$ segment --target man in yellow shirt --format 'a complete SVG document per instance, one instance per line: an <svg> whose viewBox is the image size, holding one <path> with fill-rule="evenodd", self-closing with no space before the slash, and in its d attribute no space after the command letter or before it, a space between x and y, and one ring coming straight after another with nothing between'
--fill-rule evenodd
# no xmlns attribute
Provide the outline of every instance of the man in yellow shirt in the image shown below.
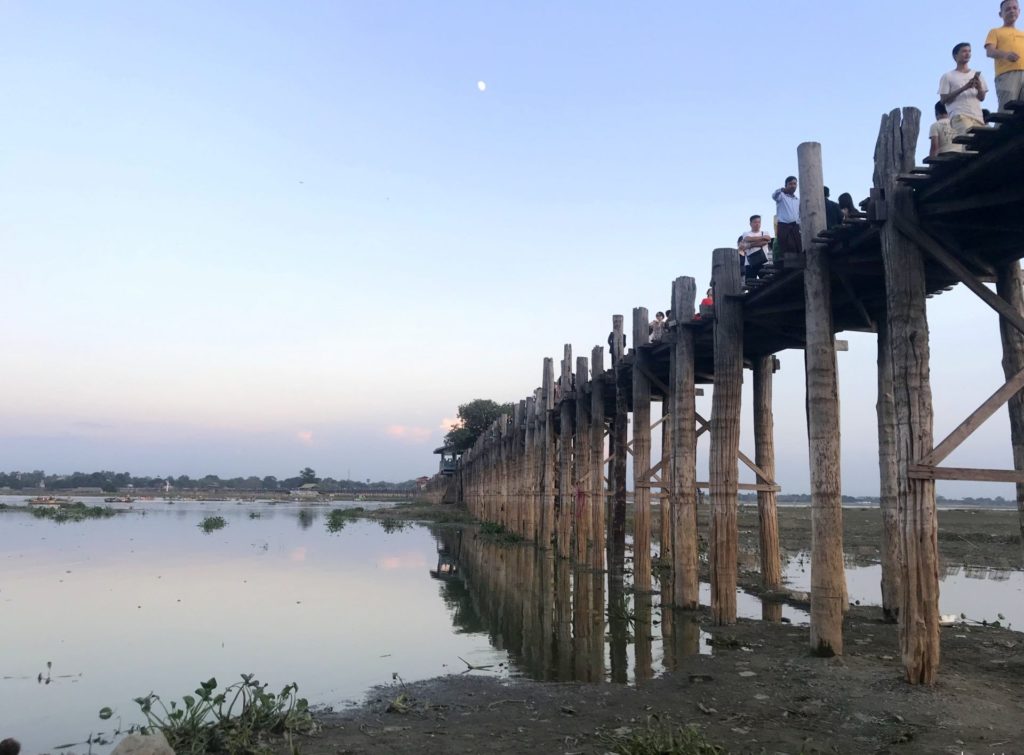
<svg viewBox="0 0 1024 755"><path fill-rule="evenodd" d="M985 47L988 57L995 59L995 86L1000 110L1006 110L1006 102L1024 99L1024 32L1015 29L1015 23L1020 14L1018 0L1001 0L999 14L1003 21L1003 26L992 29L986 38Z"/></svg>

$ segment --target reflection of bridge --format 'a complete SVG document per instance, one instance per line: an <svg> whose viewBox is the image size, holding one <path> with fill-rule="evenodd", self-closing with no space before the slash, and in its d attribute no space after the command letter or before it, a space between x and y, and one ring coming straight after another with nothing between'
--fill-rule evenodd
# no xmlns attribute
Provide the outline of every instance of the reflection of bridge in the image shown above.
<svg viewBox="0 0 1024 755"><path fill-rule="evenodd" d="M700 629L695 617L668 608L672 588L667 583L662 594L635 594L625 589L622 581L603 573L571 566L570 562L531 544L507 544L459 530L438 529L439 567L430 574L442 581L441 594L453 611L454 626L465 632L486 632L495 648L506 650L519 668L533 679L563 681L642 681L653 676L659 664L667 670L675 668L676 658L699 654ZM655 653L654 625L659 630L661 653Z"/></svg>
<svg viewBox="0 0 1024 755"><path fill-rule="evenodd" d="M720 625L736 622L737 490L756 489L761 517L761 573L767 586L780 581L771 384L778 350L805 350L813 518L810 646L824 656L843 652L842 620L847 607L843 567L836 331L853 330L878 333L878 416L883 532L883 607L901 621L901 652L911 683L934 683L939 659L938 561L935 479L1018 482L1018 498L1024 499L1024 322L1019 259L1024 253L1024 194L1019 187L1024 164L1024 103L1013 103L1012 112L993 117L999 124L959 138L969 151L937 158L923 168L914 167L920 112L910 108L884 116L875 151L874 185L865 216L826 231L820 146L809 142L798 147L803 253L785 256L761 281L741 282L736 249L716 249L713 258L713 308L696 315L696 281L680 276L672 285L671 320L663 338L650 343L646 308L634 309L632 351L623 354L623 318L613 317L612 368L606 371L602 347L575 361L567 344L557 382L552 359L545 359L541 386L491 427L463 457L448 489L458 491L476 518L497 522L567 559L602 569L621 570L625 551L627 454L633 454L636 589L642 593L651 588L651 508L660 497L662 558L673 574L672 604L685 609L698 606L697 495L708 487L713 514L710 532L711 614ZM926 299L961 282L999 314L1006 382L942 442L934 445ZM988 417L1009 401L1015 470L947 468L941 463ZM753 370L755 452L752 460L739 449L741 383L745 366ZM706 483L696 473L696 442L704 432L711 436L710 467ZM694 400L701 383L714 385L711 417L697 415ZM662 459L651 459L651 431L662 425ZM738 484L738 460L755 473L756 484ZM663 420L651 426L651 403L661 400Z"/></svg>

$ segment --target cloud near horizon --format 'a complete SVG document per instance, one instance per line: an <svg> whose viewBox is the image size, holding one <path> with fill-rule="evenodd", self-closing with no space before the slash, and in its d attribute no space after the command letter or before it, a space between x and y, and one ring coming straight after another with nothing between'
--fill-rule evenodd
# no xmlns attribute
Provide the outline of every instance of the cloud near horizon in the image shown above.
<svg viewBox="0 0 1024 755"><path fill-rule="evenodd" d="M414 426L400 425L392 425L386 428L385 432L389 437L413 443L422 443L427 441L431 438L433 431L427 428Z"/></svg>

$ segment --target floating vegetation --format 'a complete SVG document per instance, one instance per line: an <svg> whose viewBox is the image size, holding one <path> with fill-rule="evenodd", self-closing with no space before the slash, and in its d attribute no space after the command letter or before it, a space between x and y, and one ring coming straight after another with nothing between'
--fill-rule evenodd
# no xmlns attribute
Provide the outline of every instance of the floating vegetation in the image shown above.
<svg viewBox="0 0 1024 755"><path fill-rule="evenodd" d="M318 727L311 713L307 699L297 697L297 685L293 683L285 686L278 694L267 691L267 684L255 680L253 674L243 674L240 681L218 692L216 678L201 682L194 695L185 695L180 703L172 701L167 705L154 693L135 699L147 719L146 728L162 732L175 753L195 755L203 753L254 753L273 752L271 737L315 733Z"/></svg>
<svg viewBox="0 0 1024 755"><path fill-rule="evenodd" d="M114 517L119 512L111 507L88 506L80 502L67 505L53 506L34 506L29 510L36 518L52 520L59 523L70 522L77 522L89 519L100 519Z"/></svg>
<svg viewBox="0 0 1024 755"><path fill-rule="evenodd" d="M332 509L327 517L327 530L332 533L336 533L342 530L351 521L360 517L366 510L362 507L354 507L343 509Z"/></svg>
<svg viewBox="0 0 1024 755"><path fill-rule="evenodd" d="M614 730L599 732L599 738L602 744L608 751L617 755L724 755L726 749L709 743L703 734L694 726L681 726L659 720L657 717L649 717L644 728L636 729L624 726Z"/></svg>
<svg viewBox="0 0 1024 755"><path fill-rule="evenodd" d="M386 518L379 521L381 527L385 533L390 534L403 531L411 527L411 523L390 518Z"/></svg>
<svg viewBox="0 0 1024 755"><path fill-rule="evenodd" d="M198 526L206 533L210 533L216 530L224 528L227 524L226 520L220 516L209 516L204 518Z"/></svg>

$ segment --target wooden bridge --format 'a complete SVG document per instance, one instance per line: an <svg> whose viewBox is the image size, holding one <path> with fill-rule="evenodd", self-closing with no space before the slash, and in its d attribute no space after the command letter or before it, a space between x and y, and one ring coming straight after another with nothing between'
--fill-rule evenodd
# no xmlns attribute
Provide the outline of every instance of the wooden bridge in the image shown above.
<svg viewBox="0 0 1024 755"><path fill-rule="evenodd" d="M1008 112L992 115L993 124L957 139L967 151L943 155L914 167L921 113L910 107L883 115L875 152L874 187L866 204L866 217L826 230L820 145L806 142L798 147L802 257L768 269L768 275L744 287L734 248L713 252L713 312L696 313L696 282L685 275L672 282L671 319L661 339L649 342L647 309L633 309L632 350L622 354L622 337L613 338L610 369L601 346L574 362L567 344L556 381L553 359L544 359L541 386L498 421L463 456L452 482L475 517L498 523L566 559L621 574L626 548L627 455L632 455L634 588L639 594L651 591L651 499L661 497L661 559L672 575L671 604L682 609L698 608L697 490L707 487L712 508L709 555L712 617L719 625L736 622L738 489L756 489L761 527L761 576L766 587L780 586L781 574L777 528L771 383L778 351L793 348L805 350L812 509L811 649L826 656L843 652L842 619L848 605L843 567L839 421L835 333L850 330L878 333L878 416L884 613L899 622L902 657L910 683L934 683L939 665L938 559L935 479L1017 482L1018 503L1024 502L1024 307L1019 260L1024 251L1024 103L1011 103ZM934 444L926 300L961 282L999 313L1006 383L938 445ZM1014 470L946 468L941 462L986 419L1008 402ZM741 381L745 366L753 371L754 458L739 449ZM697 437L710 433L709 476L699 480L696 465ZM697 415L694 398L713 384L711 417ZM662 458L651 460L651 432L661 425ZM740 462L755 472L753 486L737 482ZM662 401L662 421L651 424L651 401ZM623 334L623 316L615 315L612 331ZM449 478L435 480L437 494Z"/></svg>

